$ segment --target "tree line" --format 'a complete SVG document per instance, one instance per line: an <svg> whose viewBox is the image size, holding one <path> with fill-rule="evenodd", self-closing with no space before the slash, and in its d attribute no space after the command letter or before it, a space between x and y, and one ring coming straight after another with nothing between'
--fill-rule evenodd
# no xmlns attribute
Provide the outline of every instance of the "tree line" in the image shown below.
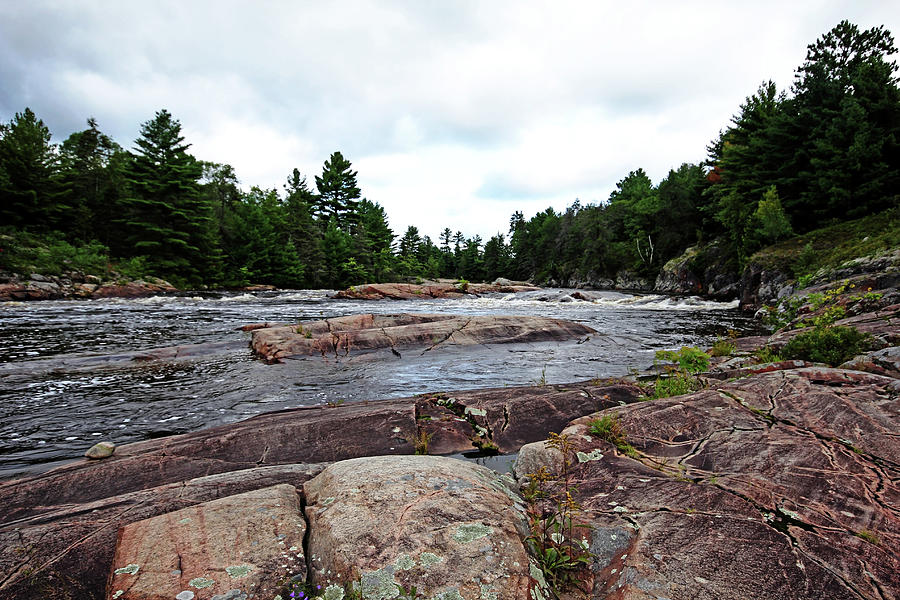
<svg viewBox="0 0 900 600"><path fill-rule="evenodd" d="M0 226L7 239L22 234L60 240L76 248L91 247L123 271L158 275L181 285L241 286L260 282L288 288L338 288L365 282L437 277L489 280L500 276L537 281L612 278L624 271L652 278L666 262L692 246L716 244L736 272L763 245L843 219L859 217L897 207L900 178L900 102L893 36L882 27L863 30L844 20L810 46L789 93L765 81L707 148L708 158L700 164L684 163L655 185L640 167L628 173L604 202L583 205L577 200L561 213L549 208L528 219L518 210L511 217L508 230L486 240L444 228L436 243L412 225L399 237L391 230L384 207L363 197L352 164L339 152L332 153L312 182L294 168L280 189L242 188L232 166L199 160L190 154L178 121L165 109L143 124L130 152L103 133L92 117L85 128L55 145L45 124L28 108L0 126ZM0 267L8 266L9 252L0 254Z"/></svg>

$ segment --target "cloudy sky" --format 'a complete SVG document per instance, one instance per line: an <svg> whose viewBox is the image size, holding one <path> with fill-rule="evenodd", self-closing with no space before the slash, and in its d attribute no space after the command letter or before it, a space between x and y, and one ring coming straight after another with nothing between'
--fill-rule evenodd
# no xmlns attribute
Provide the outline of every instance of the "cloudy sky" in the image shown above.
<svg viewBox="0 0 900 600"><path fill-rule="evenodd" d="M57 143L95 116L102 130L130 149L142 123L165 107L179 119L195 157L234 165L243 186L279 187L295 166L312 182L330 153L338 149L354 164L364 196L385 206L396 234L412 224L434 239L444 227L485 238L507 230L510 214L519 209L528 217L550 205L560 211L575 201L601 203L628 172L641 166L656 183L680 163L702 161L708 143L763 80L771 79L787 90L809 44L844 18L866 28L882 24L900 36L900 1L753 1L695 2L476 0L341 1L105 0L0 0L0 120L7 121L28 105L48 124Z"/></svg>

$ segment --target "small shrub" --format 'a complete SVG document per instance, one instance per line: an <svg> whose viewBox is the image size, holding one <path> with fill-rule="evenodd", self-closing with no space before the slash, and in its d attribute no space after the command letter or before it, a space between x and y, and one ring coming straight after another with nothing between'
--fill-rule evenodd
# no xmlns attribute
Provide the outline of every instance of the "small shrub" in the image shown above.
<svg viewBox="0 0 900 600"><path fill-rule="evenodd" d="M559 450L563 454L562 472L557 475L551 474L546 467L541 467L538 472L528 474L529 481L523 490L530 531L526 541L554 597L559 597L562 592L580 581L578 575L581 570L589 567L593 559L587 539L590 526L579 521L581 507L575 498L577 491L572 480L572 469L575 463L576 448L568 435L550 434L546 446Z"/></svg>
<svg viewBox="0 0 900 600"><path fill-rule="evenodd" d="M765 364L766 363L781 362L783 359L778 351L769 346L764 346L756 351L754 354L757 363Z"/></svg>
<svg viewBox="0 0 900 600"><path fill-rule="evenodd" d="M676 372L668 376L661 376L657 378L654 384L653 393L650 399L657 399L683 395L702 388L701 383L694 377L684 372Z"/></svg>
<svg viewBox="0 0 900 600"><path fill-rule="evenodd" d="M685 346L678 351L657 351L656 356L657 360L667 360L677 362L680 368L688 373L699 373L708 370L710 356L698 348Z"/></svg>
<svg viewBox="0 0 900 600"><path fill-rule="evenodd" d="M731 356L736 350L736 344L732 340L725 338L719 338L712 347L709 353L710 356L714 357Z"/></svg>
<svg viewBox="0 0 900 600"><path fill-rule="evenodd" d="M428 445L433 435L426 432L420 429L415 437L409 441L413 444L416 455L428 455Z"/></svg>
<svg viewBox="0 0 900 600"><path fill-rule="evenodd" d="M470 282L465 279L460 279L456 281L456 286L459 290L463 292L467 292L469 287L469 283Z"/></svg>
<svg viewBox="0 0 900 600"><path fill-rule="evenodd" d="M869 336L851 327L839 326L835 327L819 327L800 334L789 341L782 349L780 353L782 357L789 360L796 359L822 363L832 366L839 365L859 354L864 350Z"/></svg>

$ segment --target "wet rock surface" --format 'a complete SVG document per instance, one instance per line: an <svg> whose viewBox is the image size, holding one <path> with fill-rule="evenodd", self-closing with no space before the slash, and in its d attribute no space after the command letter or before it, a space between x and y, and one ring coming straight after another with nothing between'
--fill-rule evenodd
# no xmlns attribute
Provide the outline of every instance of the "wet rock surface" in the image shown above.
<svg viewBox="0 0 900 600"><path fill-rule="evenodd" d="M534 316L468 316L416 314L384 315L363 314L316 321L305 321L297 325L255 328L251 331L253 352L271 362L300 357L352 358L360 354L381 350L385 357L392 355L401 357L403 351L432 352L454 347L575 340L596 333L592 328L573 322Z"/></svg>
<svg viewBox="0 0 900 600"><path fill-rule="evenodd" d="M521 500L509 486L515 483L487 469L449 458L428 456L360 458L333 464L304 485L310 530L309 549L312 583L324 586L359 581L364 599L383 600L397 597L397 586L415 588L427 598L487 598L516 600L529 597L532 580L529 575L530 561L524 542L528 530Z"/></svg>
<svg viewBox="0 0 900 600"><path fill-rule="evenodd" d="M101 461L80 460L45 474L0 484L0 598L100 598L124 588L104 586L116 571L148 559L114 559L116 534L131 530L130 553L146 552L158 538L179 549L193 538L170 513L187 508L201 515L199 504L277 485L298 490L310 533L297 552L309 560L308 580L324 586L356 582L373 598L394 598L413 585L428 598L529 598L535 589L517 497L497 475L457 459L411 455L418 450L447 454L468 451L519 453L515 471L521 481L544 466L559 473L566 458L543 442L551 432L564 432L574 444L570 471L581 508L579 518L590 524L591 567L578 579L590 598L651 599L900 599L900 379L896 379L897 345L865 354L839 370L794 360L758 365L746 353L796 334L735 340L737 357L721 357L706 376L707 389L677 397L638 403L642 390L632 382L608 381L424 394L412 398L280 411L205 431L119 446L114 455ZM896 306L848 317L884 345L896 337ZM614 415L632 449L606 441L590 430L595 418ZM225 550L211 547L197 552L211 566ZM285 562L259 570L266 575L287 576ZM141 529L134 524L154 517L165 527ZM155 572L165 576L167 550ZM241 568L230 556L215 564ZM231 581L210 575L196 575L201 579ZM176 592L206 593L190 586ZM239 509L253 502L231 501Z"/></svg>
<svg viewBox="0 0 900 600"><path fill-rule="evenodd" d="M540 386L425 395L413 398L283 411L264 415L235 424L199 432L118 446L114 455L101 461L80 460L41 475L0 483L0 583L0 598L100 598L111 568L117 530L124 525L210 500L281 483L299 487L331 462L362 456L413 453L419 432L430 434L431 453L476 450L477 425L485 429L482 439L512 453L520 443L544 439L552 427L560 428L577 416L636 400L641 391L634 384L596 381L558 386ZM454 412L436 403L441 396L453 397L455 409L472 417L459 422ZM462 426L451 435L437 426L451 421ZM421 419L432 410L440 412L448 421Z"/></svg>

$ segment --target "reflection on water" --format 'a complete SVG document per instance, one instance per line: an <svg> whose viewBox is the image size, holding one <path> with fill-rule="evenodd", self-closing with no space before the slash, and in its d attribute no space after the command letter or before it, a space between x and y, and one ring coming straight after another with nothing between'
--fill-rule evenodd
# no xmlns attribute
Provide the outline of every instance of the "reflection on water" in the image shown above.
<svg viewBox="0 0 900 600"><path fill-rule="evenodd" d="M119 444L233 422L265 411L334 402L409 396L423 392L563 381L620 375L651 365L655 349L707 344L730 329L748 332L754 323L734 310L734 305L668 297L604 293L589 301L572 299L572 290L546 290L518 295L499 295L470 299L398 301L334 301L323 291L268 292L255 294L209 294L127 300L58 301L0 304L0 478L46 469L59 462L78 457L98 439L109 439ZM242 325L259 322L293 322L359 313L399 313L514 314L547 316L582 322L601 333L587 342L453 350L423 355L407 352L400 359L381 361L294 360L271 366L249 355L247 334L236 330ZM208 352L188 359L153 361L133 360L135 351L190 344L210 344Z"/></svg>

